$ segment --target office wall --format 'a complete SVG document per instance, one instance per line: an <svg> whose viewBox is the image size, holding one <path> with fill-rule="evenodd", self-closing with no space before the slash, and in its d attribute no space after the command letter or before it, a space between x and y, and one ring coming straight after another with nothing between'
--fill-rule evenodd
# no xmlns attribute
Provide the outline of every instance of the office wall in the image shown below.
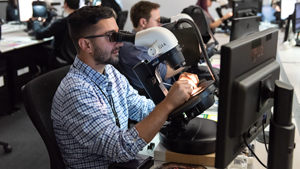
<svg viewBox="0 0 300 169"><path fill-rule="evenodd" d="M153 0L149 0L149 1L157 3L158 3L162 6L160 8L161 16L167 17L171 17L180 13L186 7L196 4L197 0ZM131 6L139 1L140 0L121 0L120 3L122 4L123 8L123 10L127 10L130 11ZM215 18L218 18L217 12L215 10L216 7L220 6L218 3L214 2L213 2L211 7L209 9L210 14ZM128 16L124 29L125 30L131 31L133 27L129 16ZM224 14L232 10L230 9L226 10L221 11L224 13Z"/></svg>
<svg viewBox="0 0 300 169"><path fill-rule="evenodd" d="M4 1L0 0L0 18L5 19L6 17L6 11L7 1L6 0Z"/></svg>
<svg viewBox="0 0 300 169"><path fill-rule="evenodd" d="M64 0L45 0L45 2L46 2L49 7L50 5L50 3L54 2L58 2L61 4L57 6L55 6L53 7L57 9L56 13L59 15L62 15L63 10Z"/></svg>

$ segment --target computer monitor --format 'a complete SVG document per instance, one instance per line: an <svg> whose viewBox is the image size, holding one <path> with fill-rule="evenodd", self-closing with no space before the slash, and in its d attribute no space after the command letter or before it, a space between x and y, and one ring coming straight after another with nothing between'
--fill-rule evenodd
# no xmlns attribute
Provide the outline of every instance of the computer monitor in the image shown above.
<svg viewBox="0 0 300 169"><path fill-rule="evenodd" d="M19 18L21 22L25 22L29 20L32 16L33 12L32 6L32 2L35 0L18 0L18 4Z"/></svg>
<svg viewBox="0 0 300 169"><path fill-rule="evenodd" d="M47 18L47 5L45 1L33 1L32 4L32 17L36 17Z"/></svg>
<svg viewBox="0 0 300 169"><path fill-rule="evenodd" d="M92 6L93 4L93 6L97 6L101 5L102 1L100 0L93 0Z"/></svg>
<svg viewBox="0 0 300 169"><path fill-rule="evenodd" d="M280 16L282 20L284 20L288 18L289 16L289 15L293 14L295 6L295 3L298 1L296 0L285 0L280 3L281 4L280 8L281 12L280 10Z"/></svg>
<svg viewBox="0 0 300 169"><path fill-rule="evenodd" d="M256 13L261 13L262 7L262 1L260 0L233 0L232 2L233 18L246 17L251 16L255 16L258 14Z"/></svg>
<svg viewBox="0 0 300 169"><path fill-rule="evenodd" d="M260 16L249 16L251 17L233 18L232 21L231 28L230 41L232 41L249 35L255 33L259 31L259 27L261 18Z"/></svg>
<svg viewBox="0 0 300 169"><path fill-rule="evenodd" d="M245 142L248 144L254 140L257 136L270 122L271 110L273 103L273 99L269 99L264 92L268 93L264 89L269 87L274 89L274 84L275 80L279 79L280 67L276 60L278 29L270 28L231 42L221 47L221 60L219 94L218 121L217 126L217 138L216 147L215 168L226 168L231 161L244 150L246 146ZM262 127L263 121L265 121L264 127Z"/></svg>
<svg viewBox="0 0 300 169"><path fill-rule="evenodd" d="M299 33L300 31L300 2L299 2L295 4L295 7L293 21L293 32L295 33Z"/></svg>

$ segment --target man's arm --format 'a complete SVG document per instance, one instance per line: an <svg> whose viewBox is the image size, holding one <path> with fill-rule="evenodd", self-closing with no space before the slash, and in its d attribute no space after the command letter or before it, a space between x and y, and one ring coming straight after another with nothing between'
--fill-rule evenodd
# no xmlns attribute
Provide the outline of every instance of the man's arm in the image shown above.
<svg viewBox="0 0 300 169"><path fill-rule="evenodd" d="M185 69L185 67L182 67L176 70L173 70L169 65L165 66L167 67L167 70L166 75L164 79L165 80L166 80L176 75Z"/></svg>
<svg viewBox="0 0 300 169"><path fill-rule="evenodd" d="M47 38L53 36L59 32L60 32L65 29L66 29L67 25L67 21L62 19L58 20L57 20L45 27L42 26L39 21L35 20L33 23L33 27L32 28L35 34L36 39L40 39Z"/></svg>
<svg viewBox="0 0 300 169"><path fill-rule="evenodd" d="M147 117L137 124L135 126L138 132L140 137L146 141L148 143L150 142L159 131L167 119L168 118L168 114L170 113L176 108L188 100L192 91L191 85L185 80L181 80L183 81L178 81L174 83L165 99L159 104L158 104L152 112Z"/></svg>

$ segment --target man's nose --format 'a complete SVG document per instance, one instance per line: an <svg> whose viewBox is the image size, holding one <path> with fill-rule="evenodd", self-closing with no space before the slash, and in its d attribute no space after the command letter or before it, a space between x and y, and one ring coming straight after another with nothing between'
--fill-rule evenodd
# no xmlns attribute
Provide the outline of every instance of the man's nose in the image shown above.
<svg viewBox="0 0 300 169"><path fill-rule="evenodd" d="M123 46L123 42L117 42L117 46L119 47Z"/></svg>

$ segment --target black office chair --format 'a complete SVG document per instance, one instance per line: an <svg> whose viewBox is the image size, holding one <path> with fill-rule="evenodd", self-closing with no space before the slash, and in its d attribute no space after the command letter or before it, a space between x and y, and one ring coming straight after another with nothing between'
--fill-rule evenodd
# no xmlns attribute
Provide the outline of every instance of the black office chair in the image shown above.
<svg viewBox="0 0 300 169"><path fill-rule="evenodd" d="M195 23L198 27L201 33L203 40L205 44L211 39L211 37L208 31L209 27L206 21L206 18L202 8L196 5L192 5L183 9L182 13L189 14L187 15L191 16Z"/></svg>
<svg viewBox="0 0 300 169"><path fill-rule="evenodd" d="M126 22L128 14L128 11L120 11L117 13L117 17L116 21L119 28L119 30L123 30L124 28L124 26Z"/></svg>
<svg viewBox="0 0 300 169"><path fill-rule="evenodd" d="M68 63L66 64L71 64L73 63L75 58L77 54L75 47L71 38L69 35L70 34L66 34L64 38L63 39L62 45L61 45L60 49L60 53L62 58L60 58Z"/></svg>
<svg viewBox="0 0 300 169"><path fill-rule="evenodd" d="M12 147L6 142L0 141L0 145L2 145L5 152L6 153L10 153L12 151Z"/></svg>
<svg viewBox="0 0 300 169"><path fill-rule="evenodd" d="M46 146L50 159L51 169L64 169L65 165L57 143L55 137L51 118L50 116L51 112L52 100L57 89L61 81L65 76L69 70L70 66L67 66L51 71L36 78L31 81L22 87L22 94L26 110L32 122L38 131L42 138Z"/></svg>

